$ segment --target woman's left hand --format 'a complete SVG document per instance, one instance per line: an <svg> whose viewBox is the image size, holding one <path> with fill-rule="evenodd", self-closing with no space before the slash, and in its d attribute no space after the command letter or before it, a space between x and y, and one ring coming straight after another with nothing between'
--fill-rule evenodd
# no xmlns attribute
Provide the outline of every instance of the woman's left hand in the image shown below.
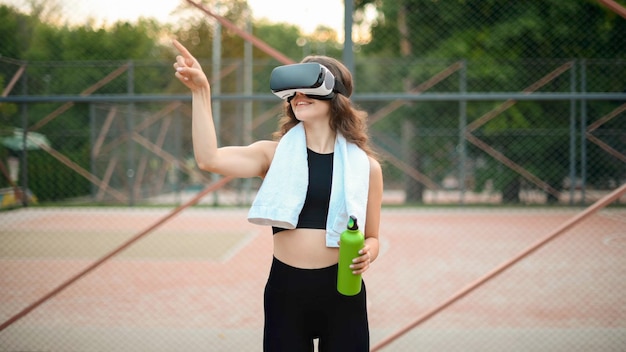
<svg viewBox="0 0 626 352"><path fill-rule="evenodd" d="M361 274L368 270L371 263L371 257L369 252L370 250L369 245L366 244L359 252L359 256L353 259L353 262L350 267L355 275Z"/></svg>

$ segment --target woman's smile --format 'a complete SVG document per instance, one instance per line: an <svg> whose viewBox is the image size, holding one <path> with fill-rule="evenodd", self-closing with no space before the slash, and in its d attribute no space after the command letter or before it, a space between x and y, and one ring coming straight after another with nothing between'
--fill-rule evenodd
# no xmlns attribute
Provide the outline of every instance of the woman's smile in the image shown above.
<svg viewBox="0 0 626 352"><path fill-rule="evenodd" d="M302 101L295 103L296 108L304 107L307 106L311 105L311 103Z"/></svg>

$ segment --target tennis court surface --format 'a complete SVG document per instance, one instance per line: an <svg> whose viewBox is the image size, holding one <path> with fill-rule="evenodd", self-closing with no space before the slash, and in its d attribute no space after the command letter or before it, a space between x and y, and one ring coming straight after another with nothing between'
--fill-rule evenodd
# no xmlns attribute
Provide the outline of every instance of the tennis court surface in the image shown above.
<svg viewBox="0 0 626 352"><path fill-rule="evenodd" d="M30 208L0 213L0 320L5 323L42 298L39 305L0 331L0 351L261 351L263 319L262 293L271 261L271 230L247 223L247 208L222 208L200 207L185 210L80 277L75 276L171 212L164 208ZM626 209L617 207L599 211L484 283L382 349L386 351L625 351L626 343ZM382 209L381 255L366 275L372 345L393 334L520 253L581 211L577 209L521 208L388 208ZM46 296L64 284L68 284L55 295Z"/></svg>

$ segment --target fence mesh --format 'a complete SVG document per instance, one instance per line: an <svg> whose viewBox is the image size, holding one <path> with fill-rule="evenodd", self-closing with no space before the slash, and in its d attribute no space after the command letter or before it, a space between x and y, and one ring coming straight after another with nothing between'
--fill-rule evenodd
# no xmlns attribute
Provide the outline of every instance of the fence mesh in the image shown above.
<svg viewBox="0 0 626 352"><path fill-rule="evenodd" d="M626 3L601 1L354 1L354 103L368 112L370 134L383 166L385 188L380 235L381 255L366 274L372 350L485 351L623 351L626 347L625 253L626 249L626 95L626 21L619 13ZM257 179L227 179L197 169L191 142L191 104L189 95L172 74L173 52L163 41L163 32L173 32L197 54L213 85L213 105L221 145L240 145L272 137L282 106L267 90L268 73L281 62L256 47L249 56L243 39L233 31L217 32L218 21L182 0L186 12L171 23L119 23L103 28L57 24L41 12L24 10L1 1L0 82L4 90L0 106L0 198L0 351L44 350L261 351L263 323L263 290L272 257L271 230L245 222L247 209L261 181ZM342 58L341 34L320 26L314 33L299 33L297 28L252 20L252 33L297 61L306 54L323 54ZM612 199L503 271L495 271L607 197ZM224 18L245 31L244 0L219 5ZM470 286L472 290L447 306L445 302ZM45 2L31 2L35 9L46 9ZM203 2L214 10L216 2Z"/></svg>

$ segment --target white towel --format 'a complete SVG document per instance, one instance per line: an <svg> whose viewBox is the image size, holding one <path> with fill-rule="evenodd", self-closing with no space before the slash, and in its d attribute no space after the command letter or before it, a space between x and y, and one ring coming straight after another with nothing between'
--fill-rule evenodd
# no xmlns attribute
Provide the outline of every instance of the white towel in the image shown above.
<svg viewBox="0 0 626 352"><path fill-rule="evenodd" d="M287 229L292 229L296 228L300 212L304 204L308 185L308 168L306 138L303 124L299 123L288 131L281 139L277 147L272 163L252 205L248 214L248 221L255 224L275 226ZM350 215L356 216L360 229L365 229L367 201L369 186L369 159L366 153L356 145L348 141L338 132L334 147L332 185L330 198L326 232L326 247L338 247L337 243L342 232L346 229Z"/></svg>

